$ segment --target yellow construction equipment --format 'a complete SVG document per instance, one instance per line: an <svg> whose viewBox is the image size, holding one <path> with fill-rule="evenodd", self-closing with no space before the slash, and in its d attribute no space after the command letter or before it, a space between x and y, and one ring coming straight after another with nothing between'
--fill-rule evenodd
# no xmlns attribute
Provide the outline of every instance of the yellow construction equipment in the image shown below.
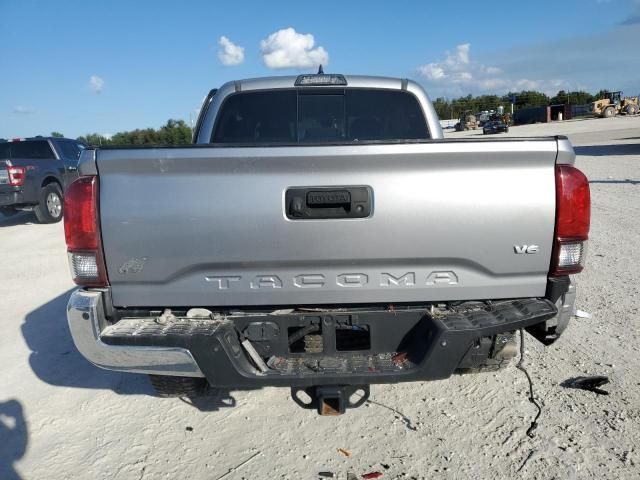
<svg viewBox="0 0 640 480"><path fill-rule="evenodd" d="M597 100L591 103L590 110L594 115L604 118L610 118L619 114L634 115L640 112L640 105L638 97L622 97L622 91L617 91L615 92L606 92L605 97Z"/></svg>
<svg viewBox="0 0 640 480"><path fill-rule="evenodd" d="M455 126L456 131L472 130L471 129L475 130L480 127L480 123L475 115L471 113L471 110L466 110L461 116L458 123Z"/></svg>

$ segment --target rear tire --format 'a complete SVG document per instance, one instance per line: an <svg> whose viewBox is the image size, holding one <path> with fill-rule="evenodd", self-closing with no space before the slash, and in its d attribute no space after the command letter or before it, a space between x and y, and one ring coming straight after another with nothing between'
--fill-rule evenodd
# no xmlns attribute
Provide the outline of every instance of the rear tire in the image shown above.
<svg viewBox="0 0 640 480"><path fill-rule="evenodd" d="M39 203L35 206L34 211L37 218L40 223L57 223L63 218L63 195L60 186L56 183L51 183L41 188Z"/></svg>
<svg viewBox="0 0 640 480"><path fill-rule="evenodd" d="M606 118L611 118L615 115L615 111L614 107L608 106L610 107L605 108L603 112L603 117Z"/></svg>
<svg viewBox="0 0 640 480"><path fill-rule="evenodd" d="M628 105L625 110L626 114L632 116L636 114L637 112L637 107L634 105Z"/></svg>
<svg viewBox="0 0 640 480"><path fill-rule="evenodd" d="M207 383L204 378L194 377L164 376L166 375L149 375L150 381L158 396L162 398L185 397L194 398L200 396L206 389Z"/></svg>

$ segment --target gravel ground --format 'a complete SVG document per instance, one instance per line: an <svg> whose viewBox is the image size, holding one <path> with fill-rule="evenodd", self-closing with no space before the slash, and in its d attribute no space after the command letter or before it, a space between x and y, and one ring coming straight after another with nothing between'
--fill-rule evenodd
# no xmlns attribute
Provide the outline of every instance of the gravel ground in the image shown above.
<svg viewBox="0 0 640 480"><path fill-rule="evenodd" d="M579 155L577 165L590 177L592 192L592 230L586 271L578 277L578 308L591 313L591 318L575 319L558 343L546 348L527 336L527 364L544 409L535 438L529 439L525 433L536 411L527 399L527 384L523 374L511 366L501 373L457 377L438 382L372 386L372 402L341 417L320 417L294 406L287 389L232 392L190 405L178 399L162 400L149 395L153 392L145 376L102 371L88 364L73 347L66 324L65 306L71 287L66 260L62 225L38 225L30 214L0 220L0 316L4 333L0 340L0 479L116 478L120 479L317 478L320 471L336 472L337 478L379 470L389 478L640 478L640 368L638 316L640 271L637 252L640 222L640 117L558 123L511 128L510 136L569 134ZM569 377L593 374L610 375L609 396L562 388L559 384ZM478 132L448 133L448 137L473 136Z"/></svg>

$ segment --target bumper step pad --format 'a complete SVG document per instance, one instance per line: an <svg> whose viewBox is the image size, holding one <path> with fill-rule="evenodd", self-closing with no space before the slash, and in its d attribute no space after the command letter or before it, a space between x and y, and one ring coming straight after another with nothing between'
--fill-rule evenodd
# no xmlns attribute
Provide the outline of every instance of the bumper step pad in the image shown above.
<svg viewBox="0 0 640 480"><path fill-rule="evenodd" d="M478 309L460 313L447 314L435 317L445 325L448 330L470 330L479 329L483 330L485 335L496 329L495 334L503 331L504 326L516 322L526 322L548 315L553 316L556 312L555 306L546 300L530 299L523 299L497 303L491 306L490 310Z"/></svg>

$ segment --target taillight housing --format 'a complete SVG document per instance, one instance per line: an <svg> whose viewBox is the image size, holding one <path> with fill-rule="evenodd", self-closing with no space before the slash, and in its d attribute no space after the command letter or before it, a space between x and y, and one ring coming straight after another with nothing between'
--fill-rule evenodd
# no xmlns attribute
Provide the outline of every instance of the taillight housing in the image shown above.
<svg viewBox="0 0 640 480"><path fill-rule="evenodd" d="M77 179L67 188L64 198L64 227L70 267L73 280L79 286L103 287L109 285L105 266L99 225L98 208L98 180L96 176L82 176Z"/></svg>
<svg viewBox="0 0 640 480"><path fill-rule="evenodd" d="M7 166L8 178L10 186L21 186L24 184L26 177L26 168L17 166Z"/></svg>
<svg viewBox="0 0 640 480"><path fill-rule="evenodd" d="M583 269L586 252L586 246L590 225L590 192L588 179L581 171L570 165L557 165L555 170L556 184L556 216L555 237L550 274L554 276L559 276L578 273Z"/></svg>

